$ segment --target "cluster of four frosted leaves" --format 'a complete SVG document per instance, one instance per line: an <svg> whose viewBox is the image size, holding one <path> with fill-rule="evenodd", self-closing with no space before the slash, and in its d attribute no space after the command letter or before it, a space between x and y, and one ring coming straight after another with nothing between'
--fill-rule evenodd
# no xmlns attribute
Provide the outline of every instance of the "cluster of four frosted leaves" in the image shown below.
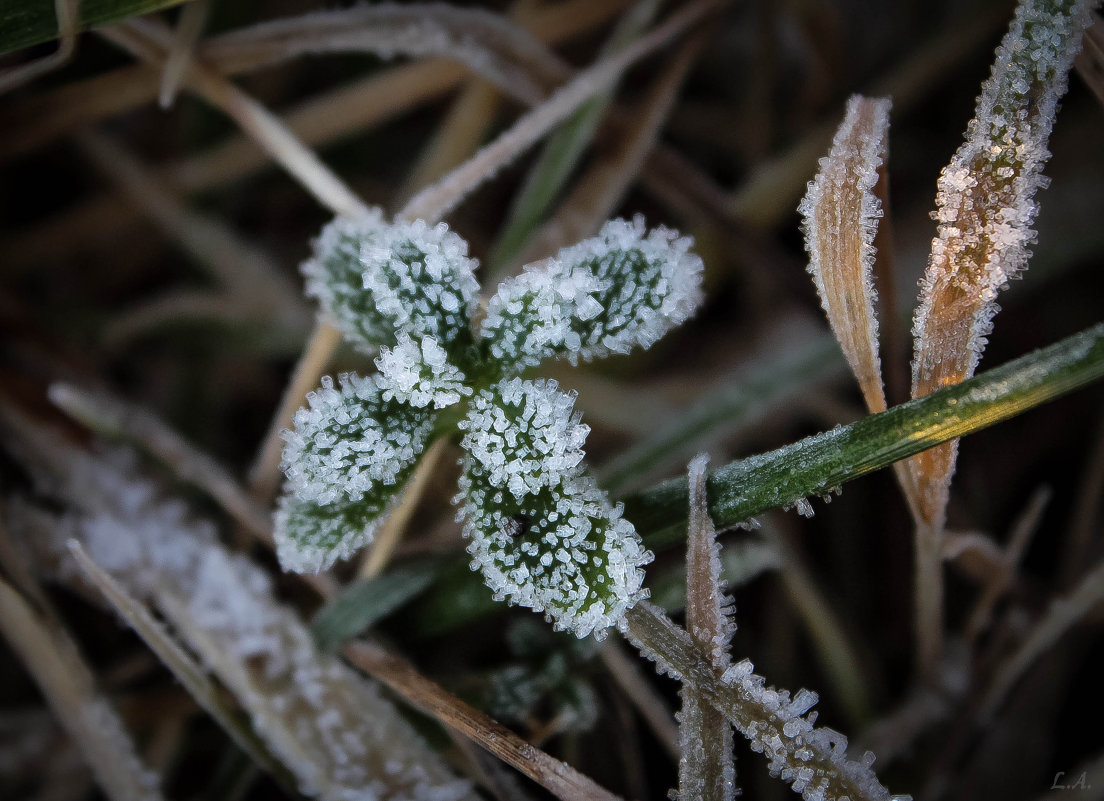
<svg viewBox="0 0 1104 801"><path fill-rule="evenodd" d="M470 322L480 291L464 241L442 225L388 223L375 211L357 219L340 219L330 224L315 243L315 257L304 265L308 292L353 345L376 357L377 375L342 375L337 385L327 378L295 417L294 430L285 432L284 468L289 483L276 515L276 536L282 565L297 572L322 570L368 543L430 440L440 432L440 410L462 403L458 427L465 453L458 500L473 562L498 597L547 613L555 624L582 636L613 624L641 596L642 568L651 558L636 533L581 464L587 428L573 411L574 398L551 381L522 380L518 374L547 358L587 359L650 344L691 314L700 300L701 260L689 252L690 241L664 228L646 232L642 220L608 222L598 235L501 284L477 333Z"/></svg>

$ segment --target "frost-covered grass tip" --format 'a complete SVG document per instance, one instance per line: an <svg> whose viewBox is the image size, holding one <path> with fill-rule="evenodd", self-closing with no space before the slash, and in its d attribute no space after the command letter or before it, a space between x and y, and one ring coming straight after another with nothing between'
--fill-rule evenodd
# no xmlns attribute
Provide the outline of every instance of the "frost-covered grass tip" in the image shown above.
<svg viewBox="0 0 1104 801"><path fill-rule="evenodd" d="M472 321L480 290L466 243L442 224L387 222L377 210L354 219L338 218L316 240L314 257L303 266L308 294L316 298L329 319L359 350L376 355L377 374L365 378L352 374L324 380L284 434L283 468L288 480L276 513L276 537L281 565L294 571L320 571L368 543L432 438L455 431L465 452L457 501L472 563L498 597L546 613L558 629L569 629L581 637L614 624L643 595L643 566L652 559L632 526L585 470L583 446L589 429L573 410L574 395L562 392L554 381L527 380L520 373L548 358L586 359L648 346L691 315L701 300L702 261L688 250L692 241L664 228L646 231L642 219L609 221L597 236L568 248L500 285L477 329Z"/></svg>

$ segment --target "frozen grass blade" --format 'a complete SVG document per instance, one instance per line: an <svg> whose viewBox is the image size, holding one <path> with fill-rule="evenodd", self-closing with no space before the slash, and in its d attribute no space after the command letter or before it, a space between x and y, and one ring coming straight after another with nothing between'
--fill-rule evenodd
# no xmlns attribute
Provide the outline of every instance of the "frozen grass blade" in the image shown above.
<svg viewBox="0 0 1104 801"><path fill-rule="evenodd" d="M281 765L273 759L257 736L228 703L200 665L175 641L144 605L132 596L117 582L91 559L77 540L70 540L67 547L91 583L96 586L119 615L141 638L181 683L200 707L210 715L248 756L288 788L294 787L291 777Z"/></svg>
<svg viewBox="0 0 1104 801"><path fill-rule="evenodd" d="M938 226L913 323L914 347L912 397L917 398L972 376L976 369L997 311L996 295L1026 267L1038 206L1033 196L1046 183L1040 171L1049 157L1047 146L1059 99L1065 92L1068 73L1090 19L1090 3L1083 0L1024 0L997 52L992 74L982 87L974 119L968 125L965 141L939 177L935 216ZM950 483L956 461L957 443L953 441L910 459L912 510L917 523L916 566L918 665L922 676L932 680L940 657L943 620L942 606L941 543Z"/></svg>
<svg viewBox="0 0 1104 801"><path fill-rule="evenodd" d="M1023 412L1104 377L1104 323L995 368L962 383L768 453L732 463L714 472L709 478L710 516L720 529L736 526L769 509L790 506L809 496L825 496L845 483L943 442L972 433ZM626 514L653 549L680 538L686 524L687 479L674 479L625 499Z"/></svg>
<svg viewBox="0 0 1104 801"><path fill-rule="evenodd" d="M806 249L810 257L810 271L833 331L858 382L870 412L882 412L886 407L879 355L878 324L875 309L876 294L874 284L875 239L879 220L886 213L873 190L884 167L887 152L890 100L853 96L848 102L845 117L836 134L829 155L820 161L820 169L798 209L802 215Z"/></svg>
<svg viewBox="0 0 1104 801"><path fill-rule="evenodd" d="M763 753L772 775L781 779L806 798L847 799L851 801L888 801L890 794L871 770L875 755L867 751L860 762L847 759L847 737L830 729L814 727L816 713L807 714L819 699L815 693L802 689L791 698L789 692L765 686L763 678L753 674L754 666L746 659L719 673L701 651L690 634L673 623L656 606L643 602L629 610L621 626L622 632L662 672L692 687L727 718L749 742L752 750Z"/></svg>
<svg viewBox="0 0 1104 801"><path fill-rule="evenodd" d="M0 629L43 693L64 727L80 748L100 785L112 801L157 801L162 798L158 789L159 779L142 764L132 742L116 712L95 688L95 679L71 638L59 627L50 623L31 607L13 587L0 577Z"/></svg>
<svg viewBox="0 0 1104 801"><path fill-rule="evenodd" d="M731 603L724 598L721 577L721 564L715 528L708 514L705 473L708 457L701 455L690 462L688 473L690 501L687 554L687 594L686 625L691 637L714 671L722 673L730 664L728 649L734 627ZM685 684L680 690L683 705L679 715L681 752L678 797L684 801L732 801L736 794L732 728L722 713L712 707L692 684Z"/></svg>

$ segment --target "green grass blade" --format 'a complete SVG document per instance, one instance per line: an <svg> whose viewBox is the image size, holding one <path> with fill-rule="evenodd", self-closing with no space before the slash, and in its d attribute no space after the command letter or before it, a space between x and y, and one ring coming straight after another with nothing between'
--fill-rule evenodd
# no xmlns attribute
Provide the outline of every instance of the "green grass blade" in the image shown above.
<svg viewBox="0 0 1104 801"><path fill-rule="evenodd" d="M423 592L436 578L439 571L437 564L424 564L400 569L353 584L338 597L319 611L311 622L311 630L320 649L324 651L335 651L344 641L355 637Z"/></svg>
<svg viewBox="0 0 1104 801"><path fill-rule="evenodd" d="M809 496L823 496L849 481L936 445L986 428L1104 377L1104 324L1098 324L1076 335L958 384L858 421L769 452L732 463L714 472L709 479L710 513L718 527L734 526L768 509L793 505ZM646 538L649 547L660 547L685 536L688 502L686 478L672 480L625 499L626 515Z"/></svg>
<svg viewBox="0 0 1104 801"><path fill-rule="evenodd" d="M58 26L52 0L0 0L0 54L52 40L58 38ZM130 17L149 13L179 4L185 0L83 0L79 4L80 29L84 30L90 27L120 21Z"/></svg>

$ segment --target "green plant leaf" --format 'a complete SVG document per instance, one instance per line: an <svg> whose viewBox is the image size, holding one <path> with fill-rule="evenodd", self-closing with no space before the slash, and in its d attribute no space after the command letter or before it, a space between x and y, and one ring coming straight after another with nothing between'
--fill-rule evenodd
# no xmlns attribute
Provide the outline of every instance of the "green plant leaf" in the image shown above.
<svg viewBox="0 0 1104 801"><path fill-rule="evenodd" d="M757 456L731 463L714 472L708 479L709 511L718 527L736 526L767 510L799 504L810 496L825 496L847 482L943 442L976 432L1104 377L1104 324L1098 324L1080 333L963 382L858 421ZM688 504L687 479L679 477L624 499L626 512L653 549L684 538Z"/></svg>
<svg viewBox="0 0 1104 801"><path fill-rule="evenodd" d="M53 0L0 0L0 53L16 50L58 38L58 28ZM185 0L81 0L78 10L80 29L84 30L93 26L117 22L133 16L143 15L179 4Z"/></svg>

